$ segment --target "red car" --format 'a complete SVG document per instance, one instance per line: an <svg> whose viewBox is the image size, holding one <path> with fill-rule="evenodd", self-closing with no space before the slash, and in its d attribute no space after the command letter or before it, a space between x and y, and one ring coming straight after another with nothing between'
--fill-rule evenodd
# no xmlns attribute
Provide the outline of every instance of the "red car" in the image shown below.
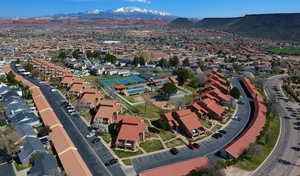
<svg viewBox="0 0 300 176"><path fill-rule="evenodd" d="M192 146L197 149L201 148L199 147L201 146L197 143L193 143Z"/></svg>
<svg viewBox="0 0 300 176"><path fill-rule="evenodd" d="M192 143L189 143L187 146L189 149L194 150L194 147Z"/></svg>

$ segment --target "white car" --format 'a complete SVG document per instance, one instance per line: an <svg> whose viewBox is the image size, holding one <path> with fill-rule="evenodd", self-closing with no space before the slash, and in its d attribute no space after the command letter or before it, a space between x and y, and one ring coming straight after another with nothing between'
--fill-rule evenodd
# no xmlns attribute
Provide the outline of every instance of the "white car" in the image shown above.
<svg viewBox="0 0 300 176"><path fill-rule="evenodd" d="M75 109L67 109L68 114L69 113L71 113L75 112Z"/></svg>
<svg viewBox="0 0 300 176"><path fill-rule="evenodd" d="M94 135L96 134L92 132L89 133L85 136L88 138L95 136Z"/></svg>
<svg viewBox="0 0 300 176"><path fill-rule="evenodd" d="M51 92L56 92L58 90L56 89L51 89Z"/></svg>

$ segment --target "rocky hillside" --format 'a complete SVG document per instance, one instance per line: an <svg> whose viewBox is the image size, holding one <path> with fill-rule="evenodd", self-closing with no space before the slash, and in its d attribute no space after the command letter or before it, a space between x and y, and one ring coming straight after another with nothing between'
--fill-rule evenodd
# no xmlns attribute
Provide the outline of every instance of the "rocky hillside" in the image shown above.
<svg viewBox="0 0 300 176"><path fill-rule="evenodd" d="M280 40L300 41L300 13L295 13L285 14L267 14L247 15L243 17L233 18L206 18L199 21L193 24L193 27L196 27L212 29L221 30L238 34L243 36L261 38L265 39Z"/></svg>

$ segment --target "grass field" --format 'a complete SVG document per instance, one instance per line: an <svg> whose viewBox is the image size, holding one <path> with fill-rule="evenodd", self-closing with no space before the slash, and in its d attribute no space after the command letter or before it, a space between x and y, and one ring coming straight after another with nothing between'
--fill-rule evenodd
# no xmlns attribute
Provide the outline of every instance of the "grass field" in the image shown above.
<svg viewBox="0 0 300 176"><path fill-rule="evenodd" d="M135 106L130 106L129 109L134 112L138 114L139 114L139 116L149 119L155 119L160 118L162 111L161 109L151 103L146 103L148 104L143 104Z"/></svg>
<svg viewBox="0 0 300 176"><path fill-rule="evenodd" d="M167 143L166 142L166 146L169 148L172 148L178 146L184 145L185 144L183 140L179 138L175 139Z"/></svg>
<svg viewBox="0 0 300 176"><path fill-rule="evenodd" d="M123 158L130 157L138 155L143 154L143 152L139 150L140 151L134 152L125 151L114 149L113 148L114 153L120 158Z"/></svg>
<svg viewBox="0 0 300 176"><path fill-rule="evenodd" d="M131 166L132 164L131 160L129 159L125 159L121 161L127 166Z"/></svg>
<svg viewBox="0 0 300 176"><path fill-rule="evenodd" d="M163 141L166 141L171 139L175 137L175 136L172 132L165 130L160 130L160 134L159 134Z"/></svg>
<svg viewBox="0 0 300 176"><path fill-rule="evenodd" d="M150 140L152 141L147 141L140 143L140 147L142 148L148 153L164 149L164 148L161 142L159 141L161 140Z"/></svg>
<svg viewBox="0 0 300 176"><path fill-rule="evenodd" d="M103 140L107 143L110 143L111 141L111 135L108 133L103 133L100 135Z"/></svg>
<svg viewBox="0 0 300 176"><path fill-rule="evenodd" d="M272 48L274 49L269 49L268 51L275 54L279 54L294 55L300 55L300 49L295 49L281 48L283 49L279 48Z"/></svg>

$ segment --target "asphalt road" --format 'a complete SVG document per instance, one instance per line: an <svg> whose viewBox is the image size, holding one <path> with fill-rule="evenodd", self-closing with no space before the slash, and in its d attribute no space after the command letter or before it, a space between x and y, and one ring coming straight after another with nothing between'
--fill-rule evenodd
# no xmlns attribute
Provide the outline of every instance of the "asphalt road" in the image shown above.
<svg viewBox="0 0 300 176"><path fill-rule="evenodd" d="M63 125L67 133L78 150L78 151L90 170L94 176L110 176L108 175L117 176L124 176L125 174L121 168L120 164L116 164L107 168L104 163L115 157L111 154L102 142L95 144L90 143L95 138L88 138L84 137L89 133L88 127L79 116L70 116L64 109L61 104L61 101L66 99L57 91L51 91L52 87L45 83L43 83L35 78L30 78L26 77L26 79L30 81L39 87L50 105ZM12 68L16 71L14 67Z"/></svg>
<svg viewBox="0 0 300 176"><path fill-rule="evenodd" d="M178 148L179 152L177 155L173 155L168 151L161 152L135 158L132 161L135 169L137 173L150 169L163 166L190 159L203 156L213 157L214 154L221 150L227 145L231 142L243 131L247 124L250 118L250 106L249 101L237 78L234 78L232 84L237 87L238 87L241 93L241 98L239 99L245 103L243 104L238 104L238 109L236 115L240 120L233 120L223 129L227 132L222 138L216 139L209 137L197 143L200 145L200 149L191 150L186 147Z"/></svg>
<svg viewBox="0 0 300 176"><path fill-rule="evenodd" d="M268 96L273 100L274 106L277 110L281 123L281 132L278 143L273 152L265 161L252 175L257 176L296 176L300 174L299 166L300 142L299 136L300 128L300 118L298 114L295 118L291 116L292 112L286 109L289 107L295 110L300 107L297 103L289 101L285 96L282 90L281 85L281 79L288 77L285 75L278 76L272 77L266 81L265 90ZM280 91L275 91L275 87Z"/></svg>

